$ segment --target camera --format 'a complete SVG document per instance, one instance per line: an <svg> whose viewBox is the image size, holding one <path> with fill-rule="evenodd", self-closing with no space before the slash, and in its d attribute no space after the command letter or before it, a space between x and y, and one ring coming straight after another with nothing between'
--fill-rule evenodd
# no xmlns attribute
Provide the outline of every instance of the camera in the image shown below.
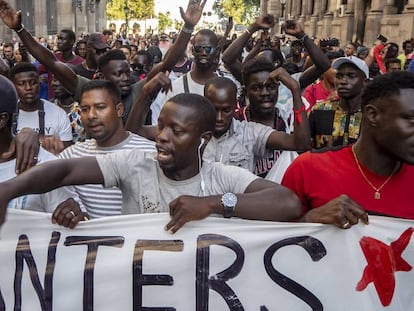
<svg viewBox="0 0 414 311"><path fill-rule="evenodd" d="M321 39L320 42L320 47L328 47L339 46L339 40L336 38L331 38L327 39Z"/></svg>
<svg viewBox="0 0 414 311"><path fill-rule="evenodd" d="M381 34L378 34L376 38L377 39L381 41L383 43L385 43L389 40Z"/></svg>

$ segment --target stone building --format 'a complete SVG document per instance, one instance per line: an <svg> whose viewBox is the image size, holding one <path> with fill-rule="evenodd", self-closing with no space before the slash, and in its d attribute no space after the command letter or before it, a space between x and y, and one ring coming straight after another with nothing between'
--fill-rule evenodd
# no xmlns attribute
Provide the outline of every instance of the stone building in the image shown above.
<svg viewBox="0 0 414 311"><path fill-rule="evenodd" d="M22 10L22 22L27 30L31 32L36 37L52 35L56 34L60 29L67 28L74 30L76 33L102 31L106 26L106 0L9 0L12 6L18 10ZM0 40L7 41L17 37L15 33L9 29L0 22Z"/></svg>
<svg viewBox="0 0 414 311"><path fill-rule="evenodd" d="M261 0L261 10L274 15L280 21L290 18L299 20L304 26L306 33L317 38L334 37L339 38L342 44L351 41L362 43L368 46L372 44L380 33L392 41L400 45L405 40L414 37L414 0L297 0ZM278 24L273 31L281 31Z"/></svg>

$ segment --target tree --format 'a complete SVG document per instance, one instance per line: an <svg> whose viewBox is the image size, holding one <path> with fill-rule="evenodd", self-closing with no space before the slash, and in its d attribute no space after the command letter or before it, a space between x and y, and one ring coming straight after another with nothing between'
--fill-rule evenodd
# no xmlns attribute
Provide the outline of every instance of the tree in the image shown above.
<svg viewBox="0 0 414 311"><path fill-rule="evenodd" d="M165 32L165 30L173 25L173 22L171 18L170 17L170 12L166 12L166 14L164 14L160 12L158 16L158 29L159 33Z"/></svg>
<svg viewBox="0 0 414 311"><path fill-rule="evenodd" d="M149 18L154 16L154 0L133 0L129 1L123 0L111 0L107 2L107 20L125 20L126 16L125 15L124 8L127 4L129 8L129 14L128 19L142 19Z"/></svg>
<svg viewBox="0 0 414 311"><path fill-rule="evenodd" d="M177 32L179 32L182 28L184 24L185 23L181 20L174 19L174 27Z"/></svg>
<svg viewBox="0 0 414 311"><path fill-rule="evenodd" d="M249 24L256 19L259 13L260 9L260 0L218 0L214 3L213 8L216 14L221 18L226 18L229 16L233 16L234 24Z"/></svg>

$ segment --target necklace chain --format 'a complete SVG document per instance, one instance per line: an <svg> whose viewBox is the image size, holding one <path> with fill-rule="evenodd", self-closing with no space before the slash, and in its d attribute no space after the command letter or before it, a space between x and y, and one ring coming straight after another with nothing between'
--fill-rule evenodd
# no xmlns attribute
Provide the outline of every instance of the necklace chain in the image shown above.
<svg viewBox="0 0 414 311"><path fill-rule="evenodd" d="M354 149L354 144L351 148L355 161L359 170L361 174L365 180L375 192L374 195L374 199L379 200L381 197L380 192L385 185L387 184L398 169L400 165L400 161L399 163L398 161L395 167L391 173L384 182L384 183L379 186L378 188L373 185L372 183L365 174L362 169L358 160L356 153Z"/></svg>

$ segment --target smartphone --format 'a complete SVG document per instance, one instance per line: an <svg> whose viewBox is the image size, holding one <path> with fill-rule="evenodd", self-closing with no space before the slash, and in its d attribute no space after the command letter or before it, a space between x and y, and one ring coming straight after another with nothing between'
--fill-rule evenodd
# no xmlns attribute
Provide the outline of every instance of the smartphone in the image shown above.
<svg viewBox="0 0 414 311"><path fill-rule="evenodd" d="M233 16L229 16L228 18L228 22L229 24L233 23Z"/></svg>
<svg viewBox="0 0 414 311"><path fill-rule="evenodd" d="M385 43L389 40L381 34L377 34L379 35L375 38L377 39L384 43Z"/></svg>

